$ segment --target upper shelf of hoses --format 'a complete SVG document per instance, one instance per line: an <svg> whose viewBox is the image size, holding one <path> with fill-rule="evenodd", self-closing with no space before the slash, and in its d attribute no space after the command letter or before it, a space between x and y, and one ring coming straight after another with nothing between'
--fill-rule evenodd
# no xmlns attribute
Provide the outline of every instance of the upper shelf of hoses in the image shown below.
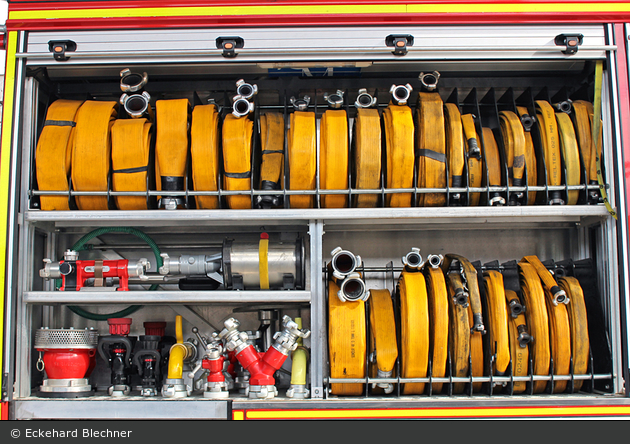
<svg viewBox="0 0 630 444"><path fill-rule="evenodd" d="M611 356L591 260L542 261L535 255L504 263L471 261L459 254L429 255L425 262L416 248L402 258L404 267L395 270L391 264L382 268L365 266L360 257L338 247L327 266L329 392L336 396L384 396L483 394L489 395L542 394L610 392L612 385ZM392 280L393 293L388 289L387 280ZM384 275L386 285L376 284Z"/></svg>
<svg viewBox="0 0 630 444"><path fill-rule="evenodd" d="M92 210L304 208L475 206L601 204L597 173L597 160L602 154L602 133L593 138L593 102L567 96L559 100L544 89L535 94L529 89L517 93L509 87L499 98L492 87L482 95L473 87L462 99L460 90L442 91L437 88L438 72L431 73L418 93L409 85L393 85L387 90L330 91L324 94L324 103L317 104L317 90L311 95L294 96L277 106L258 106L256 85L238 80L231 108L219 107L214 103L192 106L187 98L158 100L151 106L149 94L143 88L149 76L122 71L120 102L58 99L50 103L37 145L30 208L45 210Z"/></svg>

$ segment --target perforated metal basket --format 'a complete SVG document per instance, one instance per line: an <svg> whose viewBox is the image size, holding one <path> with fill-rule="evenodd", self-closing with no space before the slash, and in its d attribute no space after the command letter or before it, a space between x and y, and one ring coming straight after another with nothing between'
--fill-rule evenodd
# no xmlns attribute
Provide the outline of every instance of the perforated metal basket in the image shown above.
<svg viewBox="0 0 630 444"><path fill-rule="evenodd" d="M97 347L98 339L98 332L93 329L56 329L42 328L36 331L34 345L35 349L64 349L68 348L77 349L91 349Z"/></svg>

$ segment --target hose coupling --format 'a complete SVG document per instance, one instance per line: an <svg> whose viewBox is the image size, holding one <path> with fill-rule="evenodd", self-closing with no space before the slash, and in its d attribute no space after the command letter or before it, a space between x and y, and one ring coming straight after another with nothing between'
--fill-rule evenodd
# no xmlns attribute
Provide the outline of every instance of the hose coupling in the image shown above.
<svg viewBox="0 0 630 444"><path fill-rule="evenodd" d="M258 89L257 85L253 84L246 83L243 79L239 79L236 83L237 90L236 88L237 95L239 95L243 98L247 100L251 99L255 95L258 93Z"/></svg>
<svg viewBox="0 0 630 444"><path fill-rule="evenodd" d="M518 337L517 338L519 345L522 349L526 347L528 343L533 342L534 339L529 333L526 325L521 324L517 326Z"/></svg>
<svg viewBox="0 0 630 444"><path fill-rule="evenodd" d="M307 110L310 103L311 98L309 96L305 95L302 99L296 99L293 95L290 99L290 102L294 108L295 111L305 111Z"/></svg>
<svg viewBox="0 0 630 444"><path fill-rule="evenodd" d="M366 289L366 286L359 273L351 273L343 278L343 280L337 282L339 286L339 290L336 294L342 303L347 301L352 302L361 300L365 301L369 298L370 294L369 290Z"/></svg>
<svg viewBox="0 0 630 444"><path fill-rule="evenodd" d="M133 118L138 118L142 117L147 114L150 106L150 101L151 97L147 91L144 91L140 94L135 94L129 95L126 93L122 94L119 100L121 104L129 116Z"/></svg>
<svg viewBox="0 0 630 444"><path fill-rule="evenodd" d="M471 333L478 332L480 332L482 335L486 333L485 326L484 327L483 317L481 313L473 313L473 326L471 329Z"/></svg>
<svg viewBox="0 0 630 444"><path fill-rule="evenodd" d="M511 299L508 303L508 308L509 306L511 316L512 318L516 318L520 315L526 312L526 307L520 303L520 301L516 299Z"/></svg>
<svg viewBox="0 0 630 444"><path fill-rule="evenodd" d="M489 204L492 206L505 206L506 203L505 198L495 193L495 195L494 196L490 198Z"/></svg>
<svg viewBox="0 0 630 444"><path fill-rule="evenodd" d="M395 85L395 84L390 87L390 93L395 104L400 105L406 105L410 97L411 92L413 89L410 84L402 85Z"/></svg>
<svg viewBox="0 0 630 444"><path fill-rule="evenodd" d="M374 388L378 387L383 389L386 394L389 394L393 392L394 388L393 384L391 383L386 383L380 382L382 383L372 383L372 388ZM388 378L392 377L393 371L383 371L379 369L377 371L377 378Z"/></svg>
<svg viewBox="0 0 630 444"><path fill-rule="evenodd" d="M434 72L426 73L422 72L419 74L419 78L423 86L429 91L434 91L437 87L438 81L440 77L440 73L437 71L432 71Z"/></svg>
<svg viewBox="0 0 630 444"><path fill-rule="evenodd" d="M406 255L402 257L402 262L405 267L406 271L420 271L423 267L425 263L420 253L420 248L413 247Z"/></svg>
<svg viewBox="0 0 630 444"><path fill-rule="evenodd" d="M567 100L556 103L553 104L553 107L558 111L563 112L567 114L570 114L572 110L572 102L569 98Z"/></svg>
<svg viewBox="0 0 630 444"><path fill-rule="evenodd" d="M557 306L559 304L569 304L570 300L565 291L560 288L557 286L553 286L550 290L553 295L553 299L552 301L554 306Z"/></svg>
<svg viewBox="0 0 630 444"><path fill-rule="evenodd" d="M298 338L304 339L310 336L311 332L309 329L300 329L298 324L293 319L287 315L284 315L282 321L283 330L275 333L274 338L275 342L273 345L274 348L283 354L287 356L298 347Z"/></svg>
<svg viewBox="0 0 630 444"><path fill-rule="evenodd" d="M329 107L333 109L339 109L342 107L344 98L344 92L340 90L337 90L337 92L332 94L324 93L324 97L323 95L324 100L328 103Z"/></svg>
<svg viewBox="0 0 630 444"><path fill-rule="evenodd" d="M358 95L355 101L355 108L369 108L374 106L377 102L377 98L369 94L365 88L361 88L358 92Z"/></svg>
<svg viewBox="0 0 630 444"><path fill-rule="evenodd" d="M533 125L535 121L535 117L531 116L528 114L523 114L520 118L523 127L525 131L526 132L530 132Z"/></svg>
<svg viewBox="0 0 630 444"><path fill-rule="evenodd" d="M469 304L469 296L468 292L467 292L461 288L456 288L452 299L455 305L459 305L463 307L463 308L467 308Z"/></svg>
<svg viewBox="0 0 630 444"><path fill-rule="evenodd" d="M439 255L429 254L427 257L427 261L432 268L439 268L441 265L443 261L443 255Z"/></svg>
<svg viewBox="0 0 630 444"><path fill-rule="evenodd" d="M330 263L332 268L332 273L335 278L342 279L354 272L361 263L361 257L347 250L343 250L340 246L331 251L332 258Z"/></svg>
<svg viewBox="0 0 630 444"><path fill-rule="evenodd" d="M245 98L239 95L233 96L232 114L237 118L245 117L249 114L254 111L254 103L249 101Z"/></svg>
<svg viewBox="0 0 630 444"><path fill-rule="evenodd" d="M240 323L236 318L230 318L223 322L225 327L219 334L219 338L225 342L225 348L229 351L236 351L237 354L249 346L247 333L239 331Z"/></svg>
<svg viewBox="0 0 630 444"><path fill-rule="evenodd" d="M146 72L142 74L132 72L129 68L121 70L120 75L121 78L120 83L120 87L123 93L133 93L141 90L148 82L148 76Z"/></svg>

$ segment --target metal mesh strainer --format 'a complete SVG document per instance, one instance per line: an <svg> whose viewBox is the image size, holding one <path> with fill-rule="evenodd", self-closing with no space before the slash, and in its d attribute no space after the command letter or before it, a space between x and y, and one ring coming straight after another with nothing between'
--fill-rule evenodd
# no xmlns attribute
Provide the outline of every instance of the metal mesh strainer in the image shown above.
<svg viewBox="0 0 630 444"><path fill-rule="evenodd" d="M40 328L35 334L34 348L58 349L65 348L80 348L87 349L96 348L98 341L98 331L91 329L58 329Z"/></svg>

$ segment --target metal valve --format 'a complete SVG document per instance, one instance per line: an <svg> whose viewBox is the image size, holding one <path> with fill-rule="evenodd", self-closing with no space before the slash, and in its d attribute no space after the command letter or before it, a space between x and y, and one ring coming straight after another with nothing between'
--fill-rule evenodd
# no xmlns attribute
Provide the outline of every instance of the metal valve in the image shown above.
<svg viewBox="0 0 630 444"><path fill-rule="evenodd" d="M289 353L297 348L298 344L297 342L298 338L304 339L310 336L311 333L309 329L300 329L297 323L289 316L285 315L282 320L282 324L283 330L276 333L273 338L275 341L273 347L285 355L289 355Z"/></svg>
<svg viewBox="0 0 630 444"><path fill-rule="evenodd" d="M246 116L254 111L254 103L249 101L245 98L239 95L233 96L233 109L232 113L236 118L240 118Z"/></svg>
<svg viewBox="0 0 630 444"><path fill-rule="evenodd" d="M430 73L425 73L423 72L419 74L419 78L422 84L428 91L432 91L436 89L438 81L440 77L440 73L438 71L434 71Z"/></svg>
<svg viewBox="0 0 630 444"><path fill-rule="evenodd" d="M425 263L420 253L420 249L415 247L408 253L402 257L402 262L406 269L413 270L421 270Z"/></svg>
<svg viewBox="0 0 630 444"><path fill-rule="evenodd" d="M406 105L409 99L411 92L413 89L409 83L405 85L392 85L390 89L390 93L392 96L392 100L398 105Z"/></svg>
<svg viewBox="0 0 630 444"><path fill-rule="evenodd" d="M142 94L137 94L129 95L125 93L120 98L120 103L124 108L127 113L133 118L137 118L141 117L146 114L150 106L149 103L151 98L148 92L144 91L143 90Z"/></svg>
<svg viewBox="0 0 630 444"><path fill-rule="evenodd" d="M236 91L238 95L247 100L251 99L255 95L257 94L258 90L257 85L253 84L246 83L242 78L236 82L237 89Z"/></svg>
<svg viewBox="0 0 630 444"><path fill-rule="evenodd" d="M146 72L142 74L130 72L132 71L128 68L121 70L120 75L121 78L120 85L121 90L125 93L133 93L138 91L142 89L148 82L148 76Z"/></svg>
<svg viewBox="0 0 630 444"><path fill-rule="evenodd" d="M296 111L305 111L307 110L310 103L310 97L305 95L302 99L296 99L293 95L290 99L290 102Z"/></svg>
<svg viewBox="0 0 630 444"><path fill-rule="evenodd" d="M337 90L337 92L333 94L324 93L324 100L328 103L330 107L334 109L338 109L342 107L343 103L343 98L344 94L342 90Z"/></svg>
<svg viewBox="0 0 630 444"><path fill-rule="evenodd" d="M361 88L363 89L359 89L357 99L356 97L355 106L357 108L369 108L374 106L377 102L377 98L369 94L365 88Z"/></svg>

